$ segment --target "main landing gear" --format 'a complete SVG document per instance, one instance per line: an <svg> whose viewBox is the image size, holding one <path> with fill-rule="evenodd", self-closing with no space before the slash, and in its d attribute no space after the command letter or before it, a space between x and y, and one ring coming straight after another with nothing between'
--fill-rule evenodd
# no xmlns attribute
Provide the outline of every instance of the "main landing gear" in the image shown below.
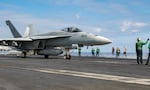
<svg viewBox="0 0 150 90"><path fill-rule="evenodd" d="M64 59L71 59L71 57L70 53L69 48L65 48L66 54L64 55Z"/></svg>

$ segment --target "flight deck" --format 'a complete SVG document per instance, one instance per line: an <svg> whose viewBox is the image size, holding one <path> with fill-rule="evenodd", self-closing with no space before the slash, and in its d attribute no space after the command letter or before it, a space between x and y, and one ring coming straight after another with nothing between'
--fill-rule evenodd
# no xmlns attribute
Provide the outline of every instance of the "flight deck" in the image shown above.
<svg viewBox="0 0 150 90"><path fill-rule="evenodd" d="M127 59L115 58L93 57L81 57L73 56L71 60L64 60L62 56L54 57L49 57L49 59L44 59L43 57L39 56L31 56L27 58L20 58L13 56L0 56L0 90L150 90L150 65L137 65L135 59ZM145 64L145 59L144 62Z"/></svg>

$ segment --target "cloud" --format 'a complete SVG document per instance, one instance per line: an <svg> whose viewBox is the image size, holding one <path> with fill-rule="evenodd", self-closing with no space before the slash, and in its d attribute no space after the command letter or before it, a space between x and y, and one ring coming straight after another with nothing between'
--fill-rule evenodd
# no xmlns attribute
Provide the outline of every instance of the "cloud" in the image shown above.
<svg viewBox="0 0 150 90"><path fill-rule="evenodd" d="M130 31L134 33L135 33L139 31L140 30L135 29Z"/></svg>
<svg viewBox="0 0 150 90"><path fill-rule="evenodd" d="M3 23L3 32L6 32L10 34L10 31L5 29L9 29L8 28L5 23L5 20L11 20L14 25L18 30L20 32L23 34L27 25L29 24L33 24L34 29L36 29L38 33L44 33L49 32L55 30L59 30L66 27L71 26L77 27L83 30L83 31L90 32L97 34L97 33L102 32L102 28L99 27L86 24L87 25L77 24L73 22L70 22L68 21L55 18L47 18L37 17L30 14L18 13L20 12L16 13L15 11L4 10L6 11L1 10L0 15L3 18L0 18L1 23ZM76 19L80 19L80 13L77 13L76 15Z"/></svg>
<svg viewBox="0 0 150 90"><path fill-rule="evenodd" d="M103 30L100 28L95 28L95 31L99 33L100 32Z"/></svg>
<svg viewBox="0 0 150 90"><path fill-rule="evenodd" d="M148 24L142 22L138 22L128 21L123 21L121 28L121 31L124 32L130 32L128 31L134 32L138 32L140 28L144 27Z"/></svg>
<svg viewBox="0 0 150 90"><path fill-rule="evenodd" d="M75 16L77 20L80 19L80 13L77 13Z"/></svg>
<svg viewBox="0 0 150 90"><path fill-rule="evenodd" d="M140 22L135 22L133 25L133 26L142 27L146 26L148 24Z"/></svg>

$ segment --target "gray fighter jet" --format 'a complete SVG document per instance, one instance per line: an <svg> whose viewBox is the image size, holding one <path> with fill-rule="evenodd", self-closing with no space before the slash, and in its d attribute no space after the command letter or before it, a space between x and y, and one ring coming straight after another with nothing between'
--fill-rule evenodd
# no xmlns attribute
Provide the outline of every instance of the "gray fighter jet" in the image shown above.
<svg viewBox="0 0 150 90"><path fill-rule="evenodd" d="M65 28L59 31L51 32L48 33L31 36L23 37L22 36L16 29L10 21L11 20L7 20L6 23L9 27L14 37L15 38L11 38L1 39L0 40L1 45L4 45L13 46L17 48L23 52L23 57L26 57L27 52L31 51L31 50L35 52L39 55L44 55L46 59L48 56L55 55L59 55L63 53L63 49L66 52L64 58L66 59L70 59L71 57L69 50L73 48L81 47L85 46L102 45L108 44L112 42L110 39L100 36L95 35L91 33L84 32L79 29L75 27L71 27Z"/></svg>

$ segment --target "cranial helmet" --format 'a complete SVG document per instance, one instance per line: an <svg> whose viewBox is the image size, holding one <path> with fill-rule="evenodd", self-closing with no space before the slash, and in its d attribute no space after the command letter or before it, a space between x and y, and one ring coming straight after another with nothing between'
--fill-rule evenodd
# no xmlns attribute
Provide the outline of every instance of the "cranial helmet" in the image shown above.
<svg viewBox="0 0 150 90"><path fill-rule="evenodd" d="M138 41L142 40L140 39L142 38L137 38Z"/></svg>

